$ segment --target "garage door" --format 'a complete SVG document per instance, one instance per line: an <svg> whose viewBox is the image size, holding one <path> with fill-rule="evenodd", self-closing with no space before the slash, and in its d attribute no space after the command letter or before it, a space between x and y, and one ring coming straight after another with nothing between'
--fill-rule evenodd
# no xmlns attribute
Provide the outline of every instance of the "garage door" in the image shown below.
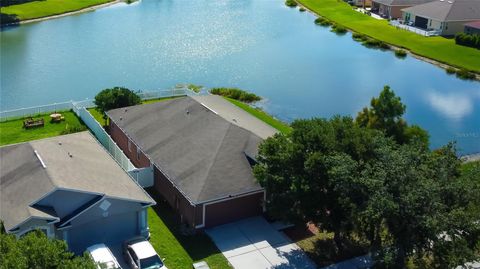
<svg viewBox="0 0 480 269"><path fill-rule="evenodd" d="M97 243L114 244L120 243L138 234L137 231L137 221L136 212L111 216L105 218L101 218L95 221L84 224L73 228L68 231L68 243L70 248L73 252L81 254L87 247Z"/></svg>
<svg viewBox="0 0 480 269"><path fill-rule="evenodd" d="M261 215L263 211L262 207L262 203L264 194L262 193L258 193L229 200L218 203L207 205L205 207L205 224L206 228L213 227L219 225L228 223L242 219L255 216Z"/></svg>
<svg viewBox="0 0 480 269"><path fill-rule="evenodd" d="M423 17L416 16L415 19L415 26L419 28L426 29L427 29L428 20L427 18L423 18Z"/></svg>

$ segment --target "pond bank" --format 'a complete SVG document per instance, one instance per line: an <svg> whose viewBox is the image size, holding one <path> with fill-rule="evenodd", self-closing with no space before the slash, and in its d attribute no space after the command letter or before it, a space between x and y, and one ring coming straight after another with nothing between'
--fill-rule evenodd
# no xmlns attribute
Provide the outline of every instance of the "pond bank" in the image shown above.
<svg viewBox="0 0 480 269"><path fill-rule="evenodd" d="M17 22L2 24L2 27L7 26L26 24L30 23L43 21L53 19L64 17L87 12L94 11L94 10L106 7L123 2L123 0L112 0L106 3L101 3L96 5L90 6L77 10L64 12L65 13L51 15L43 17L35 18L31 19L21 20Z"/></svg>
<svg viewBox="0 0 480 269"><path fill-rule="evenodd" d="M356 12L347 4L342 1L330 0L315 1L311 0L296 0L301 6L318 16L323 17L351 30L353 32L360 33L384 42L394 47L407 50L415 57L443 68L451 67L458 68L463 68L476 73L476 78L480 81L480 61L476 60L480 58L480 51L470 48L460 46L455 44L454 41L441 37L425 37L406 31L401 31L390 26L387 21L383 21L377 20L363 14Z"/></svg>

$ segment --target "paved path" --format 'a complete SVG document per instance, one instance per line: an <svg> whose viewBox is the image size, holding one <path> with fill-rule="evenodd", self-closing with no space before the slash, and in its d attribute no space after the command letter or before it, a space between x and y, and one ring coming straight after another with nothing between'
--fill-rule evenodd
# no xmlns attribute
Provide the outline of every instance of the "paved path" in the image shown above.
<svg viewBox="0 0 480 269"><path fill-rule="evenodd" d="M207 234L211 237L217 246L235 269L248 269L285 268L312 269L317 267L297 245L293 243L283 234L274 229L263 217L255 217L228 224L207 230Z"/></svg>
<svg viewBox="0 0 480 269"><path fill-rule="evenodd" d="M217 114L230 122L250 131L254 133L260 137L264 139L274 135L278 131L274 128L267 124L226 100L222 97L215 95L206 95L202 96L192 96L192 97Z"/></svg>

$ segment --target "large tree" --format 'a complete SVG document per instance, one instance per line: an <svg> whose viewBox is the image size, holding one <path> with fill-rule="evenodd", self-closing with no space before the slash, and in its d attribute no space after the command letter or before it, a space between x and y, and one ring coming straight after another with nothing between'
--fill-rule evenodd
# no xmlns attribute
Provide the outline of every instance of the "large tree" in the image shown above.
<svg viewBox="0 0 480 269"><path fill-rule="evenodd" d="M386 127L363 126L354 122L352 118L336 116L329 120L323 119L297 120L292 123L292 132L288 134L278 134L266 140L260 145L258 162L253 171L260 184L266 188L267 196L266 205L269 213L274 217L296 222L314 221L323 229L334 232L334 238L339 251L343 249L341 238L353 233L367 240L379 267L392 268L404 268L407 260L411 259L416 263L438 268L453 267L473 259L479 252L480 230L479 220L480 172L460 173L460 163L453 144L432 152L421 139L414 139L402 144L386 132ZM383 113L391 116L385 122L401 122L400 118L392 113ZM401 104L398 111L404 111ZM382 107L381 111L390 111Z"/></svg>
<svg viewBox="0 0 480 269"><path fill-rule="evenodd" d="M45 234L39 231L33 231L18 240L15 236L2 233L0 235L0 269L41 269L46 268L73 269L77 268L82 269L96 269L96 264L86 255L77 257L72 253L67 250L67 246L64 241L47 238Z"/></svg>
<svg viewBox="0 0 480 269"><path fill-rule="evenodd" d="M126 88L122 87L115 87L111 88L105 89L98 93L95 97L94 103L98 111L103 114L104 118L106 118L105 113L106 111L117 108L129 106L136 105L141 103L141 98L134 92Z"/></svg>
<svg viewBox="0 0 480 269"><path fill-rule="evenodd" d="M379 96L371 99L370 107L366 107L357 114L356 122L361 126L384 131L386 135L394 138L398 143L402 144L410 142L410 141L419 140L426 146L428 146L428 133L417 125L413 125L409 126L403 118L403 116L406 110L406 106L401 102L401 98L395 95L388 85L384 87Z"/></svg>

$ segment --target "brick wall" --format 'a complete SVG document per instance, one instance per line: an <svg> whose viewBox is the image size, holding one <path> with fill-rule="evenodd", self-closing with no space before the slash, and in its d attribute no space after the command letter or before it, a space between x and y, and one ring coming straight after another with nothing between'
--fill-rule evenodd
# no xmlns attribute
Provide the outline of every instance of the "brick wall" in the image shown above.
<svg viewBox="0 0 480 269"><path fill-rule="evenodd" d="M122 150L124 153L137 168L150 167L150 161L140 150L137 156L137 148L134 143L130 140L130 147L129 144L129 139L121 129L111 120L109 120L109 133L112 138Z"/></svg>

